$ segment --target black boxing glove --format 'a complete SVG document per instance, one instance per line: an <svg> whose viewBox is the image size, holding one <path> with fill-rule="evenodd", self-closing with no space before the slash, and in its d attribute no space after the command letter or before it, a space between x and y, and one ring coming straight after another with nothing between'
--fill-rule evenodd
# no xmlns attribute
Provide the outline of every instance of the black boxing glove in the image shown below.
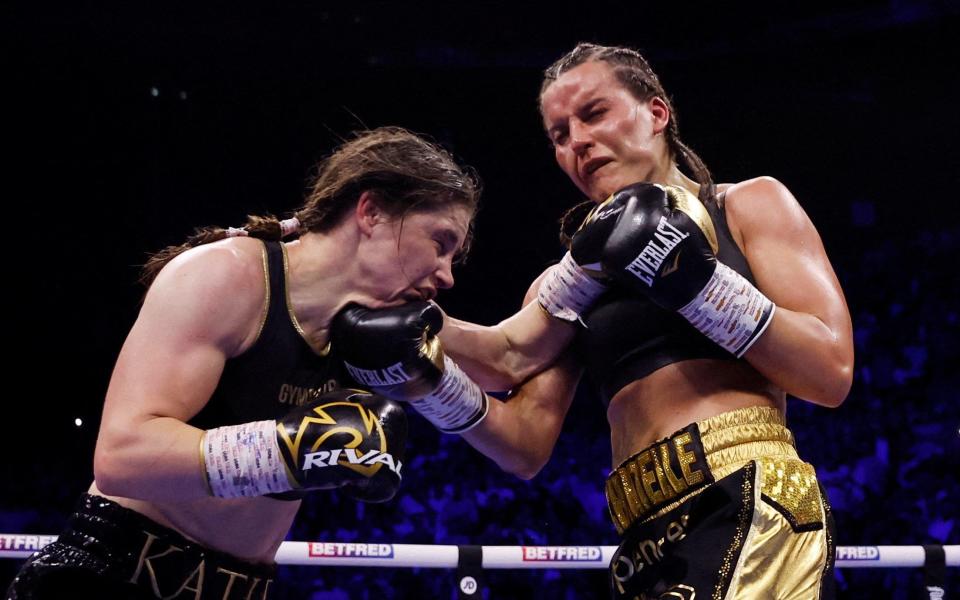
<svg viewBox="0 0 960 600"><path fill-rule="evenodd" d="M570 250L564 255L559 264L553 267L544 278L538 290L538 300L541 307L548 313L563 320L571 321L580 320L580 315L592 306L594 302L608 287L611 279L603 272L602 260L608 239L624 206L612 196L604 202L596 206L588 214L572 239Z"/></svg>
<svg viewBox="0 0 960 600"><path fill-rule="evenodd" d="M488 399L480 387L465 374L454 361L445 355L437 335L443 326L443 313L436 305L428 302L414 302L397 307L380 309L370 309L354 304L348 305L336 315L331 325L331 343L334 350L344 361L346 368L357 382L393 399L406 401L442 431L449 433L462 433L477 425L486 415L489 406Z"/></svg>
<svg viewBox="0 0 960 600"><path fill-rule="evenodd" d="M599 254L604 273L619 284L645 295L662 308L680 313L697 329L719 345L738 357L743 355L768 326L776 306L742 275L718 261L716 257L718 245L712 221L706 209L696 197L681 187L639 183L620 190L598 207L596 218L589 220L574 237L572 252L575 258L580 254L587 260Z"/></svg>
<svg viewBox="0 0 960 600"><path fill-rule="evenodd" d="M342 488L351 496L367 501L380 502L391 499L399 487L407 430L406 416L401 406L387 399L371 393L357 390L338 390L321 396L293 410L279 421L262 421L211 429L204 433L201 448L208 484L212 495L220 497L239 497L277 494L282 498L295 497L297 491Z"/></svg>

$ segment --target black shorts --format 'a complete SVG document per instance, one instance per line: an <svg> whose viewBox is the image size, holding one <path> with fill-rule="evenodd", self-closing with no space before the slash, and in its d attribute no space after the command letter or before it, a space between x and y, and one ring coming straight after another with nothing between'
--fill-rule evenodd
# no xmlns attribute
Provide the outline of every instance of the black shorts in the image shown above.
<svg viewBox="0 0 960 600"><path fill-rule="evenodd" d="M7 592L7 600L39 600L81 597L120 599L173 599L262 600L267 598L276 572L276 565L249 563L191 542L178 533L103 497L84 494L59 538L33 555L22 567Z"/></svg>

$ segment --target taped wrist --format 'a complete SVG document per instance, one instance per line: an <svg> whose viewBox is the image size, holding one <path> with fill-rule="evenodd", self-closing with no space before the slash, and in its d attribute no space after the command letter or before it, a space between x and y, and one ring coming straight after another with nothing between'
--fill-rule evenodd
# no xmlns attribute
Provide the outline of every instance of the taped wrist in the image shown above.
<svg viewBox="0 0 960 600"><path fill-rule="evenodd" d="M550 270L542 282L538 291L538 300L541 306L550 314L562 320L571 321L577 321L584 310L589 308L597 297L606 290L606 286L592 278L585 270L576 263L571 254L567 252L556 267Z"/></svg>
<svg viewBox="0 0 960 600"><path fill-rule="evenodd" d="M440 381L431 393L422 398L410 401L411 405L439 429L446 433L463 433L473 428L484 419L489 408L489 401L486 395L476 383L449 357L444 356L444 373Z"/></svg>
<svg viewBox="0 0 960 600"><path fill-rule="evenodd" d="M744 277L729 267L718 262L717 267L707 284L694 299L678 311L697 329L713 341L737 357L742 357L764 331L771 321L776 308L775 304Z"/></svg>
<svg viewBox="0 0 960 600"><path fill-rule="evenodd" d="M294 490L289 480L276 438L276 421L266 420L212 429L205 432L201 442L201 455L209 488L213 496L225 498L249 497Z"/></svg>

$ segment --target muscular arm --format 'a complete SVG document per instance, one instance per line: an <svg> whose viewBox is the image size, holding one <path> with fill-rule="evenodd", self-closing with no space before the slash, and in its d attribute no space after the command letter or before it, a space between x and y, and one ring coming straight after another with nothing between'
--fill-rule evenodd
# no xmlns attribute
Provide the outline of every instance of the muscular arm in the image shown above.
<svg viewBox="0 0 960 600"><path fill-rule="evenodd" d="M463 434L463 438L475 448L493 460L503 469L525 479L530 479L546 464L561 431L563 420L570 406L581 372L567 352L550 367L526 381L504 402L491 397L488 415L478 426ZM563 335L542 343L559 345L540 348L541 356L550 356L551 362L565 348L574 335L574 326L551 319L562 325ZM535 301L542 276L531 287L525 299L525 309L510 319L515 319L532 308L546 317ZM458 360L470 348L466 346L460 349ZM472 355L467 361L476 361L477 357Z"/></svg>
<svg viewBox="0 0 960 600"><path fill-rule="evenodd" d="M815 227L787 188L772 178L760 178L738 184L727 191L726 215L732 231L742 239L742 247L760 290L776 304L777 308L769 327L744 356L750 364L787 393L823 406L834 407L842 403L852 383L853 349L851 320L842 291Z"/></svg>
<svg viewBox="0 0 960 600"><path fill-rule="evenodd" d="M99 489L106 494L151 500L182 499L209 496L199 449L203 431L186 424L207 402L219 380L226 358L236 353L258 318L263 304L262 270L256 274L256 262L245 261L232 249L221 245L199 248L174 260L162 271L150 289L140 313L120 353L108 388L94 462L95 477Z"/></svg>
<svg viewBox="0 0 960 600"><path fill-rule="evenodd" d="M439 335L446 351L484 390L499 391L509 390L552 364L572 340L575 333L575 325L547 314L536 301L536 292L527 296L525 306L517 313L494 326L482 326L446 316L443 329ZM536 290L548 271L545 271L534 283L531 289Z"/></svg>

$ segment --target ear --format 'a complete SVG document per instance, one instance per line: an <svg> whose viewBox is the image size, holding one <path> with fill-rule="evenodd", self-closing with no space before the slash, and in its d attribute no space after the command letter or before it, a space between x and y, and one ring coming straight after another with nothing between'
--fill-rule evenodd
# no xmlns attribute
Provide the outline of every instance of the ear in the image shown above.
<svg viewBox="0 0 960 600"><path fill-rule="evenodd" d="M354 211L354 216L359 229L365 235L370 235L374 226L385 221L386 217L382 210L377 203L375 194L369 191L364 191L360 196Z"/></svg>
<svg viewBox="0 0 960 600"><path fill-rule="evenodd" d="M667 104L659 96L655 96L648 101L648 107L653 119L653 130L654 134L661 134L667 127L671 117L671 113Z"/></svg>

